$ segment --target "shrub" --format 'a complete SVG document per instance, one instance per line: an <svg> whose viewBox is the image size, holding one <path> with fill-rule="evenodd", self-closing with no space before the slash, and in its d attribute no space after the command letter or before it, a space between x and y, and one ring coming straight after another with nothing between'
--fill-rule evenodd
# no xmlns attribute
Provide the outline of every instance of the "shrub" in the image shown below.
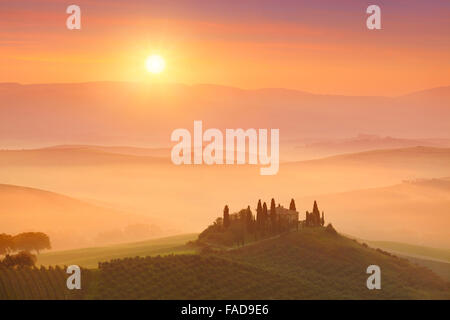
<svg viewBox="0 0 450 320"><path fill-rule="evenodd" d="M325 231L331 234L336 235L338 234L336 230L334 228L330 222L325 229Z"/></svg>
<svg viewBox="0 0 450 320"><path fill-rule="evenodd" d="M13 255L6 255L6 256L1 262L2 265L6 267L27 267L25 266L31 267L35 265L36 261L36 256L26 251L22 251L17 254Z"/></svg>

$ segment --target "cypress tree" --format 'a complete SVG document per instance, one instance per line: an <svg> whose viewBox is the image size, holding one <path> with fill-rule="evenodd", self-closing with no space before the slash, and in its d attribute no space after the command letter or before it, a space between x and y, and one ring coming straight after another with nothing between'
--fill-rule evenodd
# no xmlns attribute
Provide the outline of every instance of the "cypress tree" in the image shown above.
<svg viewBox="0 0 450 320"><path fill-rule="evenodd" d="M228 205L225 205L223 212L223 224L224 228L228 228L230 224L229 209Z"/></svg>
<svg viewBox="0 0 450 320"><path fill-rule="evenodd" d="M313 209L313 213L319 213L319 211L318 206L316 201L314 201Z"/></svg>
<svg viewBox="0 0 450 320"><path fill-rule="evenodd" d="M319 226L321 222L320 216L320 212L318 208L317 202L315 200L314 202L312 216L313 222L313 226Z"/></svg>
<svg viewBox="0 0 450 320"><path fill-rule="evenodd" d="M257 214L256 218L258 225L261 225L262 223L262 218L263 220L262 213L262 209L261 200L258 200L257 208L256 210Z"/></svg>
<svg viewBox="0 0 450 320"><path fill-rule="evenodd" d="M246 210L246 223L247 231L251 232L253 229L253 216L249 205Z"/></svg>
<svg viewBox="0 0 450 320"><path fill-rule="evenodd" d="M292 198L290 203L289 210L291 210L296 211L296 207L294 199Z"/></svg>
<svg viewBox="0 0 450 320"><path fill-rule="evenodd" d="M272 227L272 231L276 231L277 229L277 220L276 207L274 198L272 198L271 201L270 214L270 218Z"/></svg>
<svg viewBox="0 0 450 320"><path fill-rule="evenodd" d="M266 223L268 216L268 212L267 205L264 201L262 209L262 219L261 219L263 224L265 224L265 221Z"/></svg>

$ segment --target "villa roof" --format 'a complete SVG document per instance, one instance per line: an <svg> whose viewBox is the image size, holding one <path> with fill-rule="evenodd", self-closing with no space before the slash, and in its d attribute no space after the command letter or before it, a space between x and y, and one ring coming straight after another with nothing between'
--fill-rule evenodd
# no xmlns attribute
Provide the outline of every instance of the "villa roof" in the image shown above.
<svg viewBox="0 0 450 320"><path fill-rule="evenodd" d="M299 212L292 210L285 208L281 206L277 206L279 207L276 207L276 212L279 214L294 214Z"/></svg>

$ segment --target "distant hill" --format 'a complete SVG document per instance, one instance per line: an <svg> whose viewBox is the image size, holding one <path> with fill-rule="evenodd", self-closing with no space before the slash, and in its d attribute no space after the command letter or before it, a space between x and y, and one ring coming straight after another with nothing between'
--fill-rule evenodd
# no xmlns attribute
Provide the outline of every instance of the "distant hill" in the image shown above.
<svg viewBox="0 0 450 320"><path fill-rule="evenodd" d="M150 217L154 223L164 229L176 230L170 234L199 231L210 222L211 215L221 216L223 198L226 194L227 203L232 210L250 205L254 212L256 201L249 203L248 199L275 198L277 202L288 204L293 196L297 201L297 207L302 216L310 207L314 200L318 200L320 206L341 231L366 239L386 239L447 248L448 240L444 228L448 223L447 211L450 191L444 184L431 180L437 177L450 177L450 148L418 147L376 150L347 154L308 161L283 162L277 175L269 177L259 175L259 166L175 166L167 159L151 156L141 156L109 152L91 147L62 147L30 150L0 151L0 181L4 183L31 186L72 196L77 199L95 199L89 202L101 207L109 207L119 211L137 213ZM425 225L436 225L436 232L431 228L423 228L424 216L436 216ZM215 190L207 196L198 198L200 190ZM421 183L402 185L402 181L417 181ZM435 187L428 186L422 179L428 179ZM387 225L380 221L390 221Z"/></svg>
<svg viewBox="0 0 450 320"><path fill-rule="evenodd" d="M342 236L327 233L324 228L307 228L285 234L273 239L253 243L237 249L215 251L199 254L185 254L151 257L133 257L113 260L101 263L98 270L84 270L85 281L80 296L84 299L338 299L450 299L450 283L446 282L428 269L412 264L408 261L368 247ZM52 273L59 273L61 269L48 270L49 276L33 276L34 282L17 281L22 277L32 277L25 268L14 273L0 273L0 297L16 299L24 297L31 298L49 298L38 288L45 288L49 279L53 279ZM382 274L382 290L368 290L366 286L367 277L366 268L373 264L380 266ZM73 299L63 286L57 287L54 283L52 297ZM14 289L7 290L16 282Z"/></svg>
<svg viewBox="0 0 450 320"><path fill-rule="evenodd" d="M430 179L406 181L402 183L386 187L364 189L338 193L326 194L303 198L302 201L308 202L314 199L319 200L319 204L326 208L332 208L329 212L325 211L325 217L331 220L346 233L366 239L383 239L400 242L412 243L420 245L434 246L446 248L450 248L450 240L448 236L450 228L450 216L448 210L450 206L450 179ZM415 160L411 159L410 163L404 165L407 166Z"/></svg>
<svg viewBox="0 0 450 320"><path fill-rule="evenodd" d="M450 147L450 139L408 139L386 136L385 137L376 135L364 134L359 134L360 135L351 138L333 139L317 139L317 141L305 142L299 141L293 152L299 160L305 160L341 154L344 153L353 153L383 149L395 149L415 147L437 147L446 148Z"/></svg>
<svg viewBox="0 0 450 320"><path fill-rule="evenodd" d="M113 148L90 146L61 146L59 147L54 147L38 149L8 150L0 150L0 166L8 166L6 165L20 166L99 166L107 164L111 165L118 164L166 164L170 163L168 157L164 158L157 156L150 156L145 154L137 155L137 150L121 148ZM155 151L156 154L161 151Z"/></svg>
<svg viewBox="0 0 450 320"><path fill-rule="evenodd" d="M44 150L64 150L68 151L76 149L80 150L97 151L108 153L117 154L137 156L169 158L171 153L171 148L145 148L141 147L119 146L111 146L89 145L58 145L45 148L41 148Z"/></svg>
<svg viewBox="0 0 450 320"><path fill-rule="evenodd" d="M438 87L419 91L410 93L403 96L402 97L402 98L411 99L418 99L416 98L424 99L428 99L432 98L437 100L438 99L446 99L450 98L450 86L441 86L443 87Z"/></svg>
<svg viewBox="0 0 450 320"><path fill-rule="evenodd" d="M274 88L270 89L249 90L213 85L193 85L110 82L93 82L89 83L47 84L22 85L18 84L0 84L0 139L4 147L19 146L27 147L46 144L83 144L148 145L152 143L168 143L172 131L177 128L191 128L193 120L203 120L205 127L220 128L280 128L283 140L307 137L347 137L356 135L361 132L369 132L382 135L425 138L438 137L450 138L447 128L450 111L449 87L434 89L399 97L346 96L334 95L318 95L292 90Z"/></svg>
<svg viewBox="0 0 450 320"><path fill-rule="evenodd" d="M40 231L49 233L53 248L82 247L98 242L97 238L99 233L113 230L122 229L130 225L150 223L148 218L131 213L95 205L91 203L56 193L33 188L11 185L0 184L0 201L1 205L0 216L1 223L0 228L0 233L9 233L14 234L27 231ZM124 239L115 239L116 243ZM147 239L152 235L146 234Z"/></svg>
<svg viewBox="0 0 450 320"><path fill-rule="evenodd" d="M339 185L341 190L346 191L374 187L379 187L396 184L404 180L425 179L430 179L450 176L450 148L416 147L409 148L386 149L344 154L318 159L286 163L281 166L278 176L286 175L286 180L290 177L292 181L297 181L303 185L308 185L305 191L312 195L331 193Z"/></svg>
<svg viewBox="0 0 450 320"><path fill-rule="evenodd" d="M404 167L414 167L420 170L420 167L431 167L436 166L437 170L441 168L443 164L450 160L450 148L439 148L420 146L415 146L413 147L404 148L382 149L372 150L363 152L349 153L343 154L307 161L305 161L306 164L310 163L318 165L323 165L329 163L334 165L338 164L343 165L355 165L362 164L367 166L374 165L389 168L401 167L402 163Z"/></svg>

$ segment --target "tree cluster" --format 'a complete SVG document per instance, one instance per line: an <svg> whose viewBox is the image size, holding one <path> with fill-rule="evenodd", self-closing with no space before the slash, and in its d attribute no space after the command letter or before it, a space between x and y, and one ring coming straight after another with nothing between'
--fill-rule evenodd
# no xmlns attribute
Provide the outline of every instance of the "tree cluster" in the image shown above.
<svg viewBox="0 0 450 320"><path fill-rule="evenodd" d="M278 208L283 209L280 205L276 206L274 199L272 197L270 205L270 210L267 209L267 204L264 202L261 206L261 200L259 200L257 205L256 224L256 231L261 235L281 233L289 230L294 227L297 228L298 226L298 221L289 222L284 219L281 214L277 212ZM292 198L289 207L290 211L296 212L295 200Z"/></svg>
<svg viewBox="0 0 450 320"><path fill-rule="evenodd" d="M289 211L279 205L276 207L275 199L271 199L270 208L259 199L256 210L256 217L252 212L250 206L236 213L230 214L230 210L228 204L224 208L222 217L218 219L204 231L199 236L199 240L203 240L204 243L212 243L224 245L242 245L249 240L254 240L268 236L281 233L298 227L298 218L289 221L282 217L281 210ZM289 210L296 212L295 200L293 198L290 203Z"/></svg>
<svg viewBox="0 0 450 320"><path fill-rule="evenodd" d="M8 255L12 253L17 252L23 251L28 252L35 251L38 255L40 251L46 249L51 249L50 239L45 233L39 232L25 232L13 236L8 234L0 234L0 255Z"/></svg>
<svg viewBox="0 0 450 320"><path fill-rule="evenodd" d="M18 267L31 267L35 265L37 259L36 256L27 251L20 251L19 253L11 255L7 254L4 259L3 258L0 262L0 266L9 267L7 268Z"/></svg>
<svg viewBox="0 0 450 320"><path fill-rule="evenodd" d="M36 256L30 253L34 250L38 255L41 250L47 249L51 249L50 239L45 233L39 232L25 232L13 236L5 233L0 234L0 255L6 256L0 261L0 265L8 267L21 266L33 266L36 261Z"/></svg>
<svg viewBox="0 0 450 320"><path fill-rule="evenodd" d="M317 203L318 202L314 201L313 210L311 213L307 211L306 212L305 224L303 224L307 227L311 227L324 226L325 222L324 217L324 213L322 210L322 217L320 214Z"/></svg>

